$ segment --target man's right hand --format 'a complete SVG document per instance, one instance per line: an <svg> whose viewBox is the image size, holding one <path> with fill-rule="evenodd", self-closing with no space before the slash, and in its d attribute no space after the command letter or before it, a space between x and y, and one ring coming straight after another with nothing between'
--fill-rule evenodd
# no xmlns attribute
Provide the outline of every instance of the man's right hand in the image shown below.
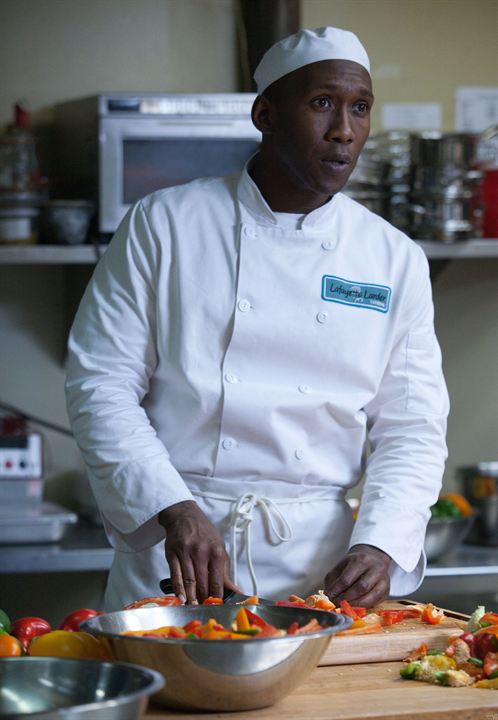
<svg viewBox="0 0 498 720"><path fill-rule="evenodd" d="M185 501L176 504L160 512L158 518L160 524L166 530L165 555L170 569L173 591L182 601L195 604L209 597L223 597L224 587L238 592L239 588L229 579L229 559L222 539L218 531L194 501Z"/></svg>

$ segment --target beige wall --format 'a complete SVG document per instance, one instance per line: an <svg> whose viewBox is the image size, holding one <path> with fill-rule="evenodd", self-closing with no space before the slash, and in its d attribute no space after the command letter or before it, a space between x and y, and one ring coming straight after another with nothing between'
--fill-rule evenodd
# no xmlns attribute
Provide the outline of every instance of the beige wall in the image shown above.
<svg viewBox="0 0 498 720"><path fill-rule="evenodd" d="M235 42L233 0L0 0L0 67L3 73L0 88L0 125L10 120L12 103L21 95L30 101L36 121L50 121L54 102L106 91L121 91L212 92L234 90L236 85Z"/></svg>
<svg viewBox="0 0 498 720"><path fill-rule="evenodd" d="M497 38L498 16L498 2L491 0L302 0L302 26L315 27L328 24L351 30L359 35L369 52L376 100L374 106L373 129L380 129L381 105L387 102L408 102L441 103L443 110L443 130L450 131L454 129L454 95L456 86L498 86Z"/></svg>
<svg viewBox="0 0 498 720"><path fill-rule="evenodd" d="M234 2L227 0L0 0L0 124L9 121L11 103L20 96L28 97L38 122L49 122L55 101L105 90L226 91L236 90ZM482 85L497 84L491 65L496 44L496 5L495 1L427 0L303 0L303 25L316 26L330 21L357 31L364 39L371 53L378 106L384 101L443 101L446 127L452 128L453 90L458 83ZM496 457L498 390L496 363L498 352L498 260L451 262L435 283L436 323L443 351L445 371L452 401L448 438L450 453L444 485L453 486L455 466ZM64 285L73 283L75 269L40 267L0 267L0 398L54 422L65 424L63 351L66 295ZM47 433L47 472L49 496L70 502L73 471L82 467L73 442L53 433ZM101 577L81 576L81 604L91 604L101 591ZM62 608L53 615L73 609L60 594L54 594ZM386 68L398 68L396 77L386 78ZM11 608L15 606L16 590L12 585ZM35 593L30 614L37 614Z"/></svg>

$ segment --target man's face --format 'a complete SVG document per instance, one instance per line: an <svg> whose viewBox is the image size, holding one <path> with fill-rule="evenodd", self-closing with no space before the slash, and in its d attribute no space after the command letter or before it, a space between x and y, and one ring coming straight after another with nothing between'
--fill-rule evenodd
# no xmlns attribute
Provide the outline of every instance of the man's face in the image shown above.
<svg viewBox="0 0 498 720"><path fill-rule="evenodd" d="M370 115L373 99L370 74L360 65L352 61L335 60L317 62L296 70L275 83L268 93L272 110L270 114L272 121L268 139L271 143L277 177L283 173L287 184L298 194L314 197L317 205L325 202L346 184L370 131Z"/></svg>

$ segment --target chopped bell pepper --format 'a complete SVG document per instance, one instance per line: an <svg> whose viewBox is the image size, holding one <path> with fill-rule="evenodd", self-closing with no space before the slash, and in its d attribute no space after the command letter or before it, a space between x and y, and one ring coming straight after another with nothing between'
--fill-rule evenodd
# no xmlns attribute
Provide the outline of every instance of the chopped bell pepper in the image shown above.
<svg viewBox="0 0 498 720"><path fill-rule="evenodd" d="M250 629L250 623L245 608L241 607L237 614L235 621L235 631L245 631Z"/></svg>
<svg viewBox="0 0 498 720"><path fill-rule="evenodd" d="M424 622L430 624L439 624L444 620L445 616L443 610L437 608L430 603L425 606L421 619L423 623Z"/></svg>

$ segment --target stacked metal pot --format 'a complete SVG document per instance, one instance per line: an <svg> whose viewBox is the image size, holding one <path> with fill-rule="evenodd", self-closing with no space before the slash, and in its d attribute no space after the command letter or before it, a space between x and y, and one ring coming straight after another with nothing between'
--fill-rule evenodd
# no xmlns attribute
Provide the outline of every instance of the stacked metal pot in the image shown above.
<svg viewBox="0 0 498 720"><path fill-rule="evenodd" d="M389 194L387 184L387 179L389 167L380 154L377 136L371 136L367 141L343 192L372 211L383 217L387 217L389 201Z"/></svg>
<svg viewBox="0 0 498 720"><path fill-rule="evenodd" d="M410 152L411 162L410 197L410 224L409 231L412 237L447 242L482 237L482 214L481 191L482 173L476 169L479 136L469 133L453 133L425 132L411 135Z"/></svg>

